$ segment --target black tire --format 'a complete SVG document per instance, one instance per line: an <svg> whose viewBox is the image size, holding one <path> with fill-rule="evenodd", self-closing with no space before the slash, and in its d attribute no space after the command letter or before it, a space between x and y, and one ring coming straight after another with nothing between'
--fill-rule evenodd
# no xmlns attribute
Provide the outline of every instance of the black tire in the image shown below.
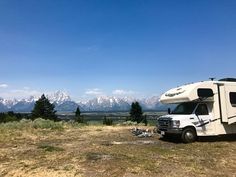
<svg viewBox="0 0 236 177"><path fill-rule="evenodd" d="M194 142L197 138L196 132L194 128L185 128L182 133L181 138L184 143L190 143Z"/></svg>

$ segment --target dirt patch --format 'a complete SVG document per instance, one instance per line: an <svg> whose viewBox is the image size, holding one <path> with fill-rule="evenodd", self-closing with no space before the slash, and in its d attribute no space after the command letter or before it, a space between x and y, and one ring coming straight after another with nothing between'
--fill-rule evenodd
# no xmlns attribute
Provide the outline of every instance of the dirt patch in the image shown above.
<svg viewBox="0 0 236 177"><path fill-rule="evenodd" d="M90 161L91 159L91 161L104 160L111 160L113 157L112 156L108 154L98 153L92 152L90 152L86 154L86 159Z"/></svg>

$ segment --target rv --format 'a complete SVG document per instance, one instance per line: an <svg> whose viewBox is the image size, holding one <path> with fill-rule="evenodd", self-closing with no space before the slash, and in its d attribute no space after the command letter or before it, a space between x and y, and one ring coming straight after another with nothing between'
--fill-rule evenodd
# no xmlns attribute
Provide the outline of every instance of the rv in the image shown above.
<svg viewBox="0 0 236 177"><path fill-rule="evenodd" d="M164 104L178 104L173 111L168 110L168 114L163 116L159 117L157 121L157 128L158 132L164 137L176 135L180 135L181 139L186 143L194 142L198 136L211 136L228 134L232 134L236 133L236 79L232 78L227 78L217 81L206 81L189 84L184 85L170 90L163 94L160 98L160 102Z"/></svg>

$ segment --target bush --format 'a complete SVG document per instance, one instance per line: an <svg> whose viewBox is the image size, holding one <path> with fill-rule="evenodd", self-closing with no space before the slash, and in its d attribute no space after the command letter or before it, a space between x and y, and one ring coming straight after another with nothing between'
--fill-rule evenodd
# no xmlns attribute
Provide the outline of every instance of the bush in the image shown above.
<svg viewBox="0 0 236 177"><path fill-rule="evenodd" d="M142 123L144 123L146 127L148 123L147 118L147 116L145 116L147 115L143 116L143 118L141 122Z"/></svg>
<svg viewBox="0 0 236 177"><path fill-rule="evenodd" d="M137 122L131 121L129 120L124 122L121 124L129 126L133 126L137 125Z"/></svg>
<svg viewBox="0 0 236 177"><path fill-rule="evenodd" d="M28 130L33 128L34 129L44 129L59 130L63 130L66 125L71 126L71 125L64 122L63 121L59 122L55 122L50 120L46 120L41 118L38 118L33 121L28 119L23 119L19 121L16 121L8 122L0 124L0 132L2 131L6 131L15 132L11 130ZM77 122L76 124L78 124Z"/></svg>
<svg viewBox="0 0 236 177"><path fill-rule="evenodd" d="M6 115L5 118L4 122L11 122L19 120L16 118L18 117Z"/></svg>
<svg viewBox="0 0 236 177"><path fill-rule="evenodd" d="M47 120L40 118L38 118L34 120L33 123L33 128L39 129L37 128L44 129L58 129L60 130L64 128L63 126L63 122L55 122L51 120L45 119Z"/></svg>
<svg viewBox="0 0 236 177"><path fill-rule="evenodd" d="M125 118L125 122L130 121L132 120L130 116L126 116Z"/></svg>
<svg viewBox="0 0 236 177"><path fill-rule="evenodd" d="M69 120L71 121L68 121L64 123L64 127L66 128L70 127L68 128L72 127L75 128L79 128L83 126L85 124L81 124L73 120Z"/></svg>
<svg viewBox="0 0 236 177"><path fill-rule="evenodd" d="M128 126L133 125L138 125L136 124L141 125L145 125L146 127L148 123L147 119L147 116L145 115L143 116L142 116L140 120L141 120L138 124L137 121L133 121L128 117L126 117L125 122L121 123L124 125L130 125Z"/></svg>
<svg viewBox="0 0 236 177"><path fill-rule="evenodd" d="M112 125L113 124L113 120L111 118L107 118L106 115L103 120L103 124L106 125Z"/></svg>
<svg viewBox="0 0 236 177"><path fill-rule="evenodd" d="M4 113L0 113L0 123L5 123L14 121L18 121L22 119L23 117L23 115L19 113L15 113L12 111L11 111Z"/></svg>
<svg viewBox="0 0 236 177"><path fill-rule="evenodd" d="M83 116L76 116L75 118L75 122L80 123L86 123Z"/></svg>
<svg viewBox="0 0 236 177"><path fill-rule="evenodd" d="M31 120L23 119L19 121L15 121L3 123L0 125L0 129L3 129L11 131L12 129L21 130L31 127L32 123L32 121Z"/></svg>
<svg viewBox="0 0 236 177"><path fill-rule="evenodd" d="M8 122L1 124L1 128L6 130L10 130L9 131L13 129L23 130L25 127L24 125L19 122L15 121L11 122Z"/></svg>

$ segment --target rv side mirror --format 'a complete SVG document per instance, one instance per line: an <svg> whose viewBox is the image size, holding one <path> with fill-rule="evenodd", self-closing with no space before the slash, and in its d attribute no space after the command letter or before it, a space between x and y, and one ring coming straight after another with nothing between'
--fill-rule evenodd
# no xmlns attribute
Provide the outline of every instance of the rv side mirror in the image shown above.
<svg viewBox="0 0 236 177"><path fill-rule="evenodd" d="M168 114L171 114L171 110L172 109L168 108Z"/></svg>

